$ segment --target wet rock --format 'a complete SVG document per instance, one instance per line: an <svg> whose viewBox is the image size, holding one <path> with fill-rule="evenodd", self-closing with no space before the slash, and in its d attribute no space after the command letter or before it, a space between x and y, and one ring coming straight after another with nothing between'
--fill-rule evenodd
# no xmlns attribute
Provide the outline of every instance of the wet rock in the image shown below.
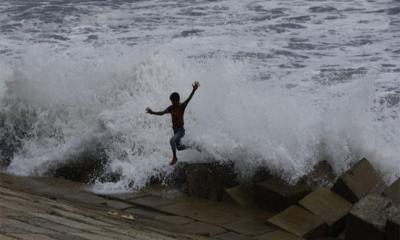
<svg viewBox="0 0 400 240"><path fill-rule="evenodd" d="M258 167L254 173L252 177L251 182L255 184L271 178L274 177L271 174L270 170L269 170L265 167Z"/></svg>
<svg viewBox="0 0 400 240"><path fill-rule="evenodd" d="M373 193L380 193L384 190L385 185L382 179L371 165L368 160L364 158L357 163L350 169L343 174L336 182L332 189L336 193L352 203L356 202L368 194Z"/></svg>
<svg viewBox="0 0 400 240"><path fill-rule="evenodd" d="M305 180L309 186L311 186L314 190L319 188L320 187L331 187L333 184L335 179L335 175L333 170L331 166L328 161L324 160L319 162L314 166L312 171L306 176L305 175Z"/></svg>
<svg viewBox="0 0 400 240"><path fill-rule="evenodd" d="M329 235L333 236L337 236L345 227L345 217L352 207L352 204L333 192L326 188L322 188L311 193L304 198L299 202L300 205L322 219L329 227Z"/></svg>
<svg viewBox="0 0 400 240"><path fill-rule="evenodd" d="M399 240L400 238L400 210L397 208L395 208L389 216L386 227L385 232L385 239L388 240Z"/></svg>
<svg viewBox="0 0 400 240"><path fill-rule="evenodd" d="M222 200L224 189L230 187L237 185L236 179L236 175L233 168L233 164L227 163L212 162L210 163L204 163L188 164L185 169L187 192L189 196L199 197L218 201Z"/></svg>
<svg viewBox="0 0 400 240"><path fill-rule="evenodd" d="M103 148L99 146L91 150L90 147L80 154L76 156L70 157L69 159L51 167L47 174L57 177L61 177L69 180L88 183L93 183L97 178L102 177L105 172L107 163L107 159Z"/></svg>
<svg viewBox="0 0 400 240"><path fill-rule="evenodd" d="M323 220L317 216L310 212L300 207L296 206L291 206L280 213L267 220L272 224L299 237L303 237L309 239L316 239L327 235L327 227Z"/></svg>
<svg viewBox="0 0 400 240"><path fill-rule="evenodd" d="M301 181L294 185L290 185L286 183L282 180L275 178L271 178L255 185L255 201L259 207L264 208L269 210L273 210L280 211L296 203L306 195L311 192L311 188L308 185Z"/></svg>
<svg viewBox="0 0 400 240"><path fill-rule="evenodd" d="M400 205L400 178L397 180L392 184L384 190L384 195L392 200L395 204Z"/></svg>
<svg viewBox="0 0 400 240"><path fill-rule="evenodd" d="M372 194L367 196L354 205L354 206L347 216L346 237L346 240L384 240L384 230L388 217L392 211L392 202L388 199L380 195L376 194Z"/></svg>
<svg viewBox="0 0 400 240"><path fill-rule="evenodd" d="M167 185L172 186L178 188L182 190L185 190L187 180L186 175L186 169L188 165L188 163L184 162L178 162L175 167L173 172L169 175L166 177L165 182Z"/></svg>

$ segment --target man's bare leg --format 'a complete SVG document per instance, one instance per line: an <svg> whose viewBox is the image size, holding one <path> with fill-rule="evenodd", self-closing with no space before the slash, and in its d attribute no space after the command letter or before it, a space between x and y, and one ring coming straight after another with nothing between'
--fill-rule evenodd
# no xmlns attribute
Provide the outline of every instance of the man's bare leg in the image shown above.
<svg viewBox="0 0 400 240"><path fill-rule="evenodd" d="M176 161L177 163L177 158L175 157L174 156L169 165L171 166L175 165Z"/></svg>
<svg viewBox="0 0 400 240"><path fill-rule="evenodd" d="M176 147L175 143L171 140L171 148L173 153L173 157L169 165L171 165L171 166L175 164L177 161L176 151Z"/></svg>
<svg viewBox="0 0 400 240"><path fill-rule="evenodd" d="M176 164L174 163L178 162L176 161L178 160L176 156L176 151L173 151L173 157L169 165L171 166Z"/></svg>

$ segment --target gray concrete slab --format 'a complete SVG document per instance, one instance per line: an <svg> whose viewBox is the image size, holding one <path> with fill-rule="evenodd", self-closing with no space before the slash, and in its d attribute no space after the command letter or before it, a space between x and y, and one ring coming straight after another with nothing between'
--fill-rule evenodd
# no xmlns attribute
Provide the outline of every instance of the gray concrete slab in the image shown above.
<svg viewBox="0 0 400 240"><path fill-rule="evenodd" d="M160 221L171 224L176 225L182 225L187 224L193 222L194 222L194 220L187 218L179 216L172 216L166 215L163 215L159 216L155 216L155 218L153 219Z"/></svg>
<svg viewBox="0 0 400 240"><path fill-rule="evenodd" d="M28 224L24 222L12 219L6 219L1 219L0 230L0 232L7 233L36 233L43 234L52 233L53 231L43 228Z"/></svg>
<svg viewBox="0 0 400 240"><path fill-rule="evenodd" d="M32 213L33 216L51 221L55 223L58 223L69 227L72 228L80 230L93 231L100 231L101 227L102 226L93 225L77 221L69 219L65 217L62 217L45 213Z"/></svg>
<svg viewBox="0 0 400 240"><path fill-rule="evenodd" d="M52 238L48 236L42 234L26 233L14 233L10 235L17 238L17 239L24 240L58 240L56 239Z"/></svg>
<svg viewBox="0 0 400 240"><path fill-rule="evenodd" d="M66 195L63 196L63 199L65 199L78 202L80 203L91 204L101 204L107 201L108 200L104 198L94 194L86 192L77 192L75 193L70 193Z"/></svg>
<svg viewBox="0 0 400 240"><path fill-rule="evenodd" d="M354 205L347 217L346 236L346 240L356 240L360 239L367 240L384 240L384 229L386 225L389 216L391 212L392 202L387 198L383 196L376 194L372 194L367 196Z"/></svg>
<svg viewBox="0 0 400 240"><path fill-rule="evenodd" d="M81 188L69 188L68 183L64 192L63 180L59 186L59 181L52 182L38 181L34 178L4 177L0 173L0 180L3 184L0 190L0 239L13 239L12 233L20 240L31 239L81 240L96 239L96 240L105 239L124 240L133 239L150 240L191 239L196 239L189 235L184 235L174 232L169 232L168 229L162 231L154 228L139 219L133 220L124 219L122 216L112 216L108 214L109 208L102 205L97 205L98 199L105 200L109 200L89 193L83 193ZM36 190L43 187L49 189L54 187L60 190L52 195L51 191L43 195ZM66 193L74 195L74 199L68 198L64 195L59 195L60 192ZM49 188L46 184L50 184Z"/></svg>
<svg viewBox="0 0 400 240"><path fill-rule="evenodd" d="M10 236L8 236L1 234L0 235L0 239L3 240L16 240L18 239Z"/></svg>
<svg viewBox="0 0 400 240"><path fill-rule="evenodd" d="M146 210L141 208L127 208L129 209L124 209L124 212L130 213L134 215L134 216L138 216L143 218L154 219L159 216L163 216L167 215L160 212L147 209Z"/></svg>
<svg viewBox="0 0 400 240"><path fill-rule="evenodd" d="M119 240L118 238L106 237L107 236L97 234L84 232L79 232L81 233L75 233L71 234L71 235L80 237L87 240Z"/></svg>
<svg viewBox="0 0 400 240"><path fill-rule="evenodd" d="M222 228L215 225L199 222L194 222L179 227L178 229L179 229L185 232L192 234L200 235L209 237L212 236L226 232L226 230Z"/></svg>
<svg viewBox="0 0 400 240"><path fill-rule="evenodd" d="M227 223L232 222L240 218L233 212L227 212L222 209L218 208L218 205L211 203L213 202L199 201L196 200L192 201L188 200L190 201L179 202L161 207L158 209L169 213L175 215L183 216L195 219L201 221L214 224L223 224Z"/></svg>
<svg viewBox="0 0 400 240"><path fill-rule="evenodd" d="M332 225L337 222L344 217L351 210L352 204L338 195L326 188L321 188L311 193L301 200L299 204L325 221L327 224Z"/></svg>
<svg viewBox="0 0 400 240"><path fill-rule="evenodd" d="M311 192L311 188L306 184L302 182L299 182L294 185L289 184L280 179L272 178L266 180L255 185L255 200L258 205L263 208L277 211L281 211L293 204L295 204L306 195Z"/></svg>
<svg viewBox="0 0 400 240"><path fill-rule="evenodd" d="M310 212L300 207L296 206L292 206L269 219L269 222L286 231L295 235L299 237L317 237L315 236L321 237L327 234L326 230L326 226L323 221L323 220L318 217Z"/></svg>
<svg viewBox="0 0 400 240"><path fill-rule="evenodd" d="M151 195L152 196L146 196L138 198L130 199L129 201L135 204L153 208L155 208L163 206L177 202L175 200L171 199L164 198L159 196L155 196Z"/></svg>
<svg viewBox="0 0 400 240"><path fill-rule="evenodd" d="M275 232L271 232L255 237L256 240L303 240L303 238L301 238L287 232L281 231L273 231Z"/></svg>
<svg viewBox="0 0 400 240"><path fill-rule="evenodd" d="M122 201L114 200L107 200L101 204L107 207L114 208L112 209L117 209L119 210L128 208L132 207L136 206L132 203L130 204Z"/></svg>
<svg viewBox="0 0 400 240"><path fill-rule="evenodd" d="M389 215L385 230L385 239L388 240L396 240L400 239L400 209L398 208L397 208Z"/></svg>
<svg viewBox="0 0 400 240"><path fill-rule="evenodd" d="M278 229L277 228L265 222L262 222L251 219L240 219L239 221L231 222L233 223L223 224L222 226L227 229L235 232L240 234L252 236L256 235L260 235L267 232L275 231Z"/></svg>
<svg viewBox="0 0 400 240"><path fill-rule="evenodd" d="M239 234L234 232L225 232L227 233L220 234L215 236L210 239L214 240L254 240L253 238L248 236Z"/></svg>
<svg viewBox="0 0 400 240"><path fill-rule="evenodd" d="M23 222L33 226L49 230L50 233L51 231L51 234L59 232L60 233L64 233L79 232L80 230L66 226L66 225L59 224L42 218L30 216L18 216L16 217L12 217L16 220L20 220L18 221Z"/></svg>
<svg viewBox="0 0 400 240"><path fill-rule="evenodd" d="M225 189L225 192L232 200L234 202L240 206L243 207L255 207L254 198L254 192L244 186L240 185L234 187Z"/></svg>
<svg viewBox="0 0 400 240"><path fill-rule="evenodd" d="M141 197L148 196L151 194L144 192L134 192L130 193L125 193L111 194L107 194L101 195L107 198L113 198L123 200L127 200L136 198Z"/></svg>

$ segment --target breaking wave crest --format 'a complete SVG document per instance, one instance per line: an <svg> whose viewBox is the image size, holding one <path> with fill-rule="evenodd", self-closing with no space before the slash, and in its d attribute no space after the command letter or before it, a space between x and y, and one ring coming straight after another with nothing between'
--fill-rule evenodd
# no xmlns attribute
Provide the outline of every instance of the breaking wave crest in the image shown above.
<svg viewBox="0 0 400 240"><path fill-rule="evenodd" d="M93 176L96 191L107 192L141 188L147 184L153 176L171 173L173 168L168 165L171 155L168 141L172 131L169 117L156 117L145 114L144 110L147 106L160 110L169 105L168 95L176 90L184 97L190 93L192 81L200 81L201 86L189 106L185 118L187 133L183 141L196 143L204 150L200 153L190 150L179 153L179 160L185 162L216 160L221 161L233 161L237 171L243 179L250 177L258 167L264 166L289 181L295 181L309 172L316 163L324 159L329 161L337 174L348 168L349 164L363 157L369 158L390 183L400 176L399 164L400 148L400 131L398 117L399 104L388 100L392 93L379 84L392 76L370 71L351 75L351 80L338 84L320 84L337 76L303 69L301 77L296 71L288 75L285 79L272 77L262 81L255 75L249 74L249 64L243 60L234 60L230 57L221 55L209 57L193 58L159 46L143 46L139 48L114 45L110 47L72 47L65 50L56 50L44 44L23 52L21 59L11 62L0 62L0 110L1 124L0 128L2 163L8 172L21 175L51 175L62 166L81 167L71 162L101 160L102 174L96 176L97 169L88 170ZM118 177L108 179L105 175Z"/></svg>

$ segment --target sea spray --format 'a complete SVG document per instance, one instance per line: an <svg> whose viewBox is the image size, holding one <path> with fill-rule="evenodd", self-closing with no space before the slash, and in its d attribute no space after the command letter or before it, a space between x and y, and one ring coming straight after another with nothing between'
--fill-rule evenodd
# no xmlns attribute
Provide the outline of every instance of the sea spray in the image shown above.
<svg viewBox="0 0 400 240"><path fill-rule="evenodd" d="M202 59L191 59L171 51L145 51L133 49L127 53L113 49L101 49L102 54L106 53L107 58L97 56L98 48L59 53L45 49L47 58L39 62L29 52L18 67L10 66L1 80L5 87L2 97L2 115L9 128L2 127L2 136L14 134L16 139L16 147L7 169L10 173L25 175L38 175L49 174L50 170L87 150L102 146L107 159L105 174L117 174L118 178L110 182L105 177L98 180L95 189L99 191L119 191L142 188L155 175L169 173L174 169L168 165L171 155L168 143L172 131L169 116L155 117L145 114L144 108L149 106L160 111L170 104L168 98L170 92L179 91L184 99L189 92L192 81L200 81L202 86L188 107L186 118L187 135L185 141L198 144L205 151L201 153L190 150L179 153L179 160L189 162L213 160L235 162L238 173L244 178L250 177L258 167L264 166L290 181L295 181L309 172L314 164L327 158L338 174L362 156L370 157L385 175L388 181L392 181L399 173L392 166L383 164L381 159L396 165L394 145L397 140L392 134L397 130L386 127L396 126L393 117L385 117L387 109L379 104L376 87L372 78L365 75L346 83L314 90L315 85L306 84L291 89L285 82L267 81L257 82L246 71L248 63L242 61L232 60L225 56ZM11 127L17 132L7 132Z"/></svg>
<svg viewBox="0 0 400 240"><path fill-rule="evenodd" d="M102 167L82 174L90 177L96 191L126 191L143 187L155 176L166 176L174 170L168 166L171 156L168 142L172 132L169 116L158 118L144 114L145 107L161 110L170 104L168 97L171 92L179 91L183 99L189 94L192 82L200 80L201 86L187 109L185 142L200 145L201 153L190 150L178 154L180 162L217 161L233 161L241 179L249 179L259 167L265 167L290 182L294 182L309 172L318 161L328 160L338 175L362 157L367 157L389 183L400 177L399 162L400 149L398 60L400 47L397 40L399 16L396 12L396 1L370 1L352 0L332 3L328 1L222 1L175 1L171 2L143 1L17 1L5 0L0 3L0 159L2 170L21 175L58 175L57 170L66 167L73 170L89 153L90 159L99 159Z"/></svg>

